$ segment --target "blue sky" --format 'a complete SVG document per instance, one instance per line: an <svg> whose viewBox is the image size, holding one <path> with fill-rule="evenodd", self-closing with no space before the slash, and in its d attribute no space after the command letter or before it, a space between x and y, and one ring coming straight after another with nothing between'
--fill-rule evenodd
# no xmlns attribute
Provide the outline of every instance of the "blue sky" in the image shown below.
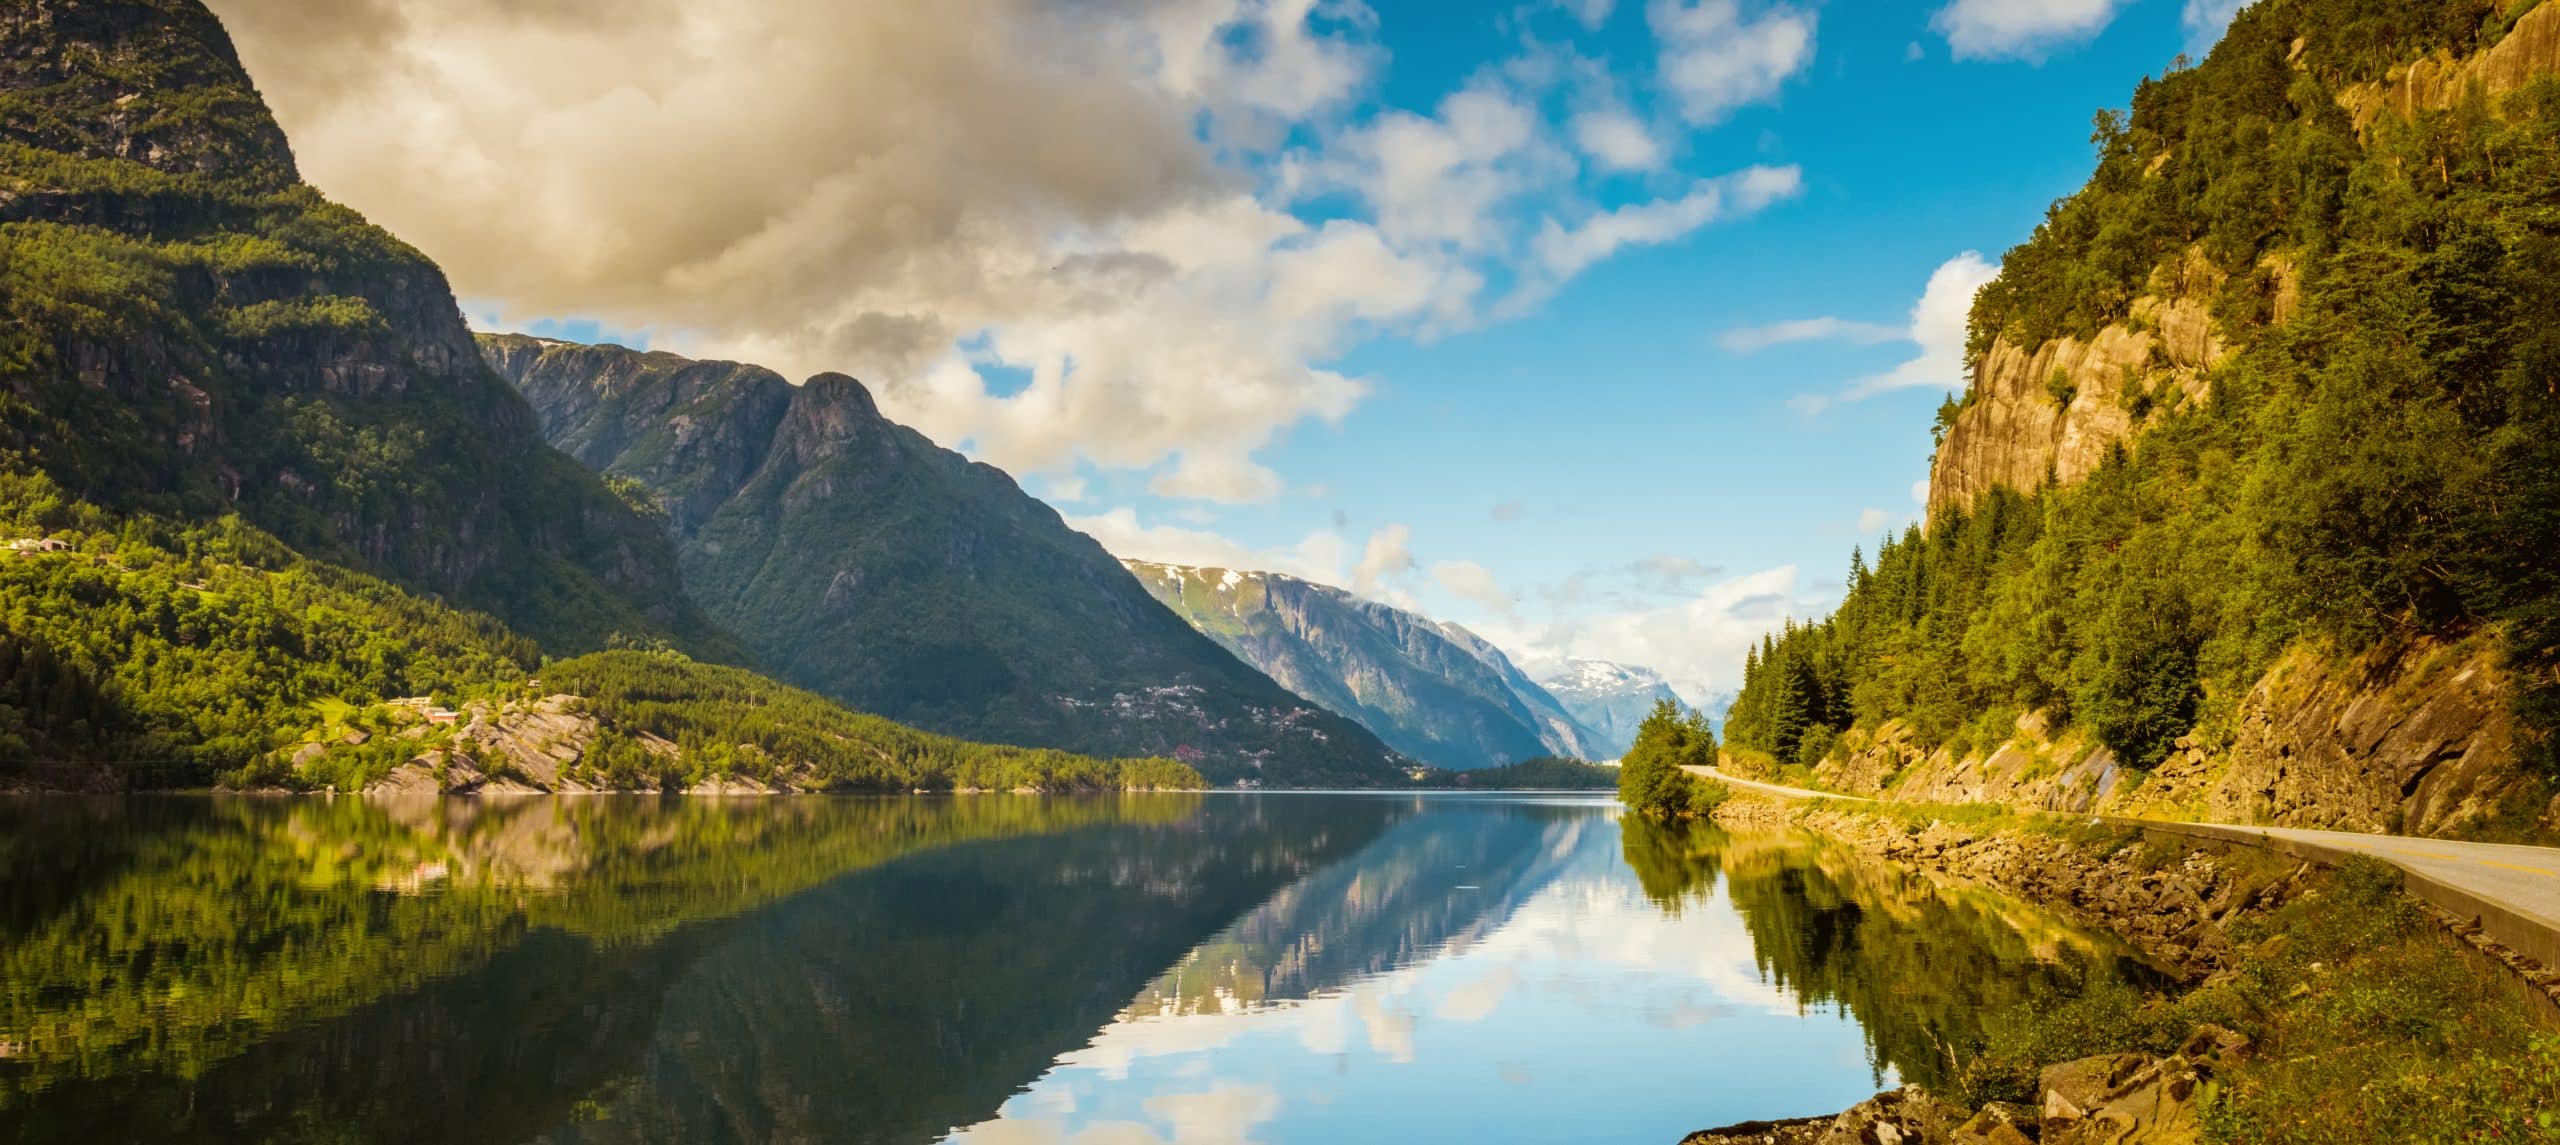
<svg viewBox="0 0 2560 1145"><path fill-rule="evenodd" d="M1326 580L1478 629L1532 663L1579 655L1653 666L1696 700L1730 689L1754 635L1833 600L1851 548L1916 517L1932 408L1959 380L1963 300L2088 168L2091 114L2215 35L2236 0L1501 0L955 0L928 8L899 2L567 0L526 13L465 0L356 4L333 23L291 19L295 0L215 0L315 183L419 245L446 267L474 323L861 376L893 416L997 465L1122 555L1270 568Z"/></svg>
<svg viewBox="0 0 2560 1145"><path fill-rule="evenodd" d="M1933 409L1959 377L1807 410L1806 397L1836 394L1914 359L1918 348L1901 337L1934 270L1971 250L1993 261L2088 175L2090 117L2190 46L2196 33L2177 0L2131 4L2094 37L2055 42L2028 58L1956 60L1926 7L1841 2L1820 7L1813 59L1775 94L1710 125L1665 130L1678 170L1707 173L1759 162L1799 166L1803 191L1746 220L1703 227L1677 241L1623 253L1585 272L1535 313L1432 339L1378 338L1341 357L1338 366L1376 389L1340 426L1303 423L1263 456L1295 490L1271 502L1191 513L1198 526L1255 549L1280 550L1323 528L1357 538L1393 524L1410 524L1416 572L1392 585L1427 612L1500 635L1520 655L1568 651L1655 661L1695 695L1733 687L1737 641L1770 622L1769 595L1804 613L1832 600L1852 547L1917 518ZM1390 57L1380 100L1423 108L1519 46L1520 20L1453 19L1450 4L1379 2L1374 33ZM1638 118L1677 122L1650 71L1655 48L1641 4L1621 3L1596 33L1557 11L1526 25L1610 61ZM1738 332L1821 316L1876 326L1856 336L1745 349L1727 344ZM1428 574L1435 561L1481 564L1513 602L1505 609L1454 591ZM1141 521L1182 525L1186 506L1145 496L1141 482L1119 481L1102 501L1132 507ZM1589 189L1604 203L1633 201L1675 175L1602 179ZM1694 654L1608 630L1629 613L1659 624ZM1729 624L1691 614L1707 587L1737 577L1752 591L1718 598Z"/></svg>

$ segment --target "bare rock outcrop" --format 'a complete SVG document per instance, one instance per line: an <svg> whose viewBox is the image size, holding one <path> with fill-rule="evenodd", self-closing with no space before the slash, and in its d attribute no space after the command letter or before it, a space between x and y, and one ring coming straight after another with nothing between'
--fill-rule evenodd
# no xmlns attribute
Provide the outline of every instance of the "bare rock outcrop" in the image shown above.
<svg viewBox="0 0 2560 1145"><path fill-rule="evenodd" d="M1931 516L1966 507L1996 486L2031 492L2050 482L2072 484L2097 468L2116 444L2130 439L2139 427L2136 411L2150 404L2165 408L2202 400L2207 394L2206 370L2234 349L2212 320L2206 301L2223 277L2200 253L2192 251L2175 273L2155 274L2151 291L2133 303L2129 320L2103 327L2086 339L2063 336L2030 348L1999 338L1977 363L1968 397L1932 461L1928 509Z"/></svg>
<svg viewBox="0 0 2560 1145"><path fill-rule="evenodd" d="M2560 828L2560 807L2543 781L2522 768L2507 679L2493 640L2453 643L2419 640L2349 659L2308 641L2287 651L2242 700L2231 731L2215 743L2191 735L2146 776L2131 770L2083 730L2051 728L2043 712L2026 712L2003 743L1966 752L1924 747L1907 723L1897 720L1844 733L1837 749L1814 769L1815 782L1826 790L1913 804L1993 803L2031 810L2439 836L2471 835L2501 817L2540 815L2544 829Z"/></svg>
<svg viewBox="0 0 2560 1145"><path fill-rule="evenodd" d="M2296 647L2262 678L2243 702L2236 738L2222 751L2187 740L2118 811L2228 822L2433 835L2458 834L2541 792L2534 779L2519 772L2508 684L2488 642L2457 644L2419 642L2346 661L2309 646Z"/></svg>
<svg viewBox="0 0 2560 1145"><path fill-rule="evenodd" d="M2518 90L2537 77L2560 70L2560 5L2544 4L2527 13L2493 46L2459 59L2443 52L2394 68L2384 82L2350 85L2337 100L2348 111L2360 133L2386 115L2413 117L2418 111L2450 109L2473 91L2490 98Z"/></svg>

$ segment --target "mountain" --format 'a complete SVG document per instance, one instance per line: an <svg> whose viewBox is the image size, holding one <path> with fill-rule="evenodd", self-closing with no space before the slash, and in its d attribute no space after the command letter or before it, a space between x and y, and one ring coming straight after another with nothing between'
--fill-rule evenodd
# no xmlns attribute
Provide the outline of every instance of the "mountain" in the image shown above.
<svg viewBox="0 0 2560 1145"><path fill-rule="evenodd" d="M1648 669L1597 660L1579 659L1567 661L1538 681L1578 722L1592 731L1597 759L1614 759L1623 755L1633 744L1637 726L1660 700L1679 700L1660 675Z"/></svg>
<svg viewBox="0 0 2560 1145"><path fill-rule="evenodd" d="M1407 756L1453 770L1476 770L1545 755L1589 756L1596 737L1495 647L1470 632L1335 589L1279 574L1130 561L1129 567L1155 596L1200 630L1297 693L1357 721Z"/></svg>
<svg viewBox="0 0 2560 1145"><path fill-rule="evenodd" d="M1253 776L1279 785L1402 782L1401 761L1359 725L1308 704L1196 632L1163 607L1110 555L995 468L971 461L882 416L860 382L830 373L796 386L762 367L509 335L485 335L479 344L488 361L531 402L551 442L661 512L692 597L746 644L756 663L786 681L907 724L968 738L1118 756L1179 756L1220 781Z"/></svg>
<svg viewBox="0 0 2560 1145"><path fill-rule="evenodd" d="M2242 8L2206 60L2139 83L2128 111L2098 115L2096 172L2005 257L1969 313L1969 387L1939 410L1927 522L1850 566L1850 591L1832 617L1775 634L1754 651L1727 726L1733 764L1802 764L1841 789L1938 802L1991 801L2373 831L2502 835L2560 830L2560 624L2560 331L2560 3L2498 0L2261 0Z"/></svg>
<svg viewBox="0 0 2560 1145"><path fill-rule="evenodd" d="M1163 761L1123 764L927 737L712 662L747 654L690 600L659 512L549 446L528 403L484 362L441 272L421 254L300 182L292 153L215 18L194 0L42 0L0 9L0 542L0 788L210 785L361 788L389 777L432 788L532 785L517 763L585 787L665 789L769 780L800 787L1095 786L1185 784L1197 777ZM538 690L536 672L593 696ZM511 744L508 721L535 734Z"/></svg>
<svg viewBox="0 0 2560 1145"><path fill-rule="evenodd" d="M737 651L684 596L672 548L652 525L541 438L529 407L481 362L443 275L426 257L300 182L293 155L214 17L191 0L13 3L0 25L0 405L0 450L15 473L45 475L65 496L112 513L204 522L234 516L309 557L382 577L409 591L489 613L552 651L598 649L616 636L662 640L724 657Z"/></svg>

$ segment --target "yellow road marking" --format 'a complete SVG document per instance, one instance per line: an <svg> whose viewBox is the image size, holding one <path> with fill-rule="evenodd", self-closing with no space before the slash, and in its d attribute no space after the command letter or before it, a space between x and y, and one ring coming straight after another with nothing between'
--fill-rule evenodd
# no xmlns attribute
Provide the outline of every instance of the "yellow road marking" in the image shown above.
<svg viewBox="0 0 2560 1145"><path fill-rule="evenodd" d="M2472 861L2489 866L2515 871L2545 875L2554 875L2560 873L2551 869L2513 864L2495 860L2474 858Z"/></svg>

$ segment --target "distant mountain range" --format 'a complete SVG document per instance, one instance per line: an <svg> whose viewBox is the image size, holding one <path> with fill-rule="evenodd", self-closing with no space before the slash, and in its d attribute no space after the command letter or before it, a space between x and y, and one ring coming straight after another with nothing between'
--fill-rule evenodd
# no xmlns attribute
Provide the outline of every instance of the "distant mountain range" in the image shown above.
<svg viewBox="0 0 2560 1145"><path fill-rule="evenodd" d="M1156 597L1205 634L1301 696L1360 722L1390 746L1418 760L1453 770L1473 770L1545 755L1606 758L1605 741L1494 646L1466 630L1337 589L1280 574L1130 561L1127 565Z"/></svg>
<svg viewBox="0 0 2560 1145"><path fill-rule="evenodd" d="M859 381L824 373L797 387L763 367L512 335L481 335L485 360L530 401L544 436L662 518L678 552L687 592L774 676L864 710L947 735L1116 756L1174 755L1218 781L1255 777L1279 785L1400 782L1403 763L1361 725L1303 700L1205 638L1157 602L1113 557L996 468L971 461L882 416Z"/></svg>
<svg viewBox="0 0 2560 1145"><path fill-rule="evenodd" d="M1632 746L1637 726L1661 699L1679 699L1659 674L1644 668L1591 659L1573 659L1545 674L1539 682L1572 717L1591 730L1597 741L1595 759L1616 759ZM1711 705L1710 712L1720 712L1722 705Z"/></svg>

